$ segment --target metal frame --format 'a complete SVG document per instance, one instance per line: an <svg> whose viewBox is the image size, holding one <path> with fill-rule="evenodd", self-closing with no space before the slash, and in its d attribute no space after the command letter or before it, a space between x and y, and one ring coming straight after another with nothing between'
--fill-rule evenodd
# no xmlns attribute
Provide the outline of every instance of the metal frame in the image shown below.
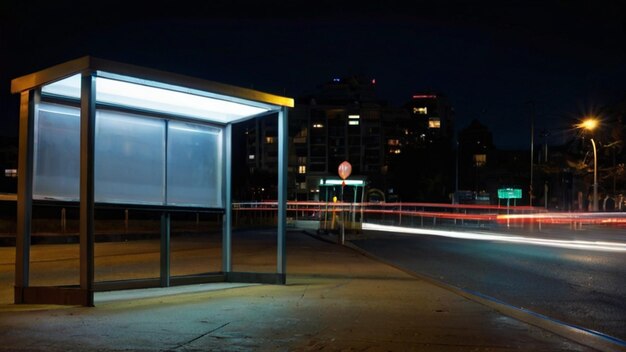
<svg viewBox="0 0 626 352"><path fill-rule="evenodd" d="M30 256L32 208L33 176L33 165L34 115L40 96L40 92L38 89L21 92L20 103L20 111L18 171L17 218L16 247L15 280L15 288L14 299L15 303L25 303L24 289L29 287Z"/></svg>
<svg viewBox="0 0 626 352"><path fill-rule="evenodd" d="M18 201L15 278L15 303L45 303L93 306L95 289L118 289L161 286L165 287L176 284L225 281L272 283L284 284L286 280L286 218L288 121L287 114L288 108L294 106L293 99L252 90L170 73L99 59L86 56L12 80L11 91L20 94L20 138L18 180ZM224 203L222 257L222 274L208 276L170 277L170 210L165 207L155 207L161 211L161 240L160 279L155 279L94 283L94 208L94 160L96 96L96 77L122 78L131 82L196 94L269 109L267 113L244 117L250 119L274 113L278 113L279 141L278 195L279 201L277 235L278 241L276 274L256 273L232 273L231 223L232 211L231 179L232 175L232 123L216 124L223 126L223 167L222 182ZM80 283L79 287L33 287L29 286L32 208L33 204L33 171L34 123L37 106L41 99L41 86L81 73L80 122L80 220Z"/></svg>
<svg viewBox="0 0 626 352"><path fill-rule="evenodd" d="M288 143L288 115L287 108L283 107L278 115L278 211L277 218L278 223L277 266L278 279L283 285L286 281L286 217L287 195L287 183L288 155L287 151Z"/></svg>
<svg viewBox="0 0 626 352"><path fill-rule="evenodd" d="M82 305L93 306L94 266L94 245L95 241L94 224L94 162L93 158L95 146L95 93L96 89L94 76L89 73L83 73L81 81L80 145L80 211L79 224L80 232L79 237L80 241L80 288L85 296L85 301Z"/></svg>

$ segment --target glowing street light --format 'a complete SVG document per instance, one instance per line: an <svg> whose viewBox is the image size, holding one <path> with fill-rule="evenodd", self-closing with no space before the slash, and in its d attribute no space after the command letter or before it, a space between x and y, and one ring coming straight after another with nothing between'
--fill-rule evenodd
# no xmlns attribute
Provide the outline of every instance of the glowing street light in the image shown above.
<svg viewBox="0 0 626 352"><path fill-rule="evenodd" d="M579 124L579 127L592 131L593 130L599 125L599 121L597 119L593 118L589 118L584 120Z"/></svg>
<svg viewBox="0 0 626 352"><path fill-rule="evenodd" d="M597 213L598 209L598 194L597 171L597 154L596 145L594 139L590 138L593 147L594 161L594 170L593 193L593 201L592 210ZM592 117L584 120L578 125L579 128L587 130L592 131L600 125L598 119Z"/></svg>

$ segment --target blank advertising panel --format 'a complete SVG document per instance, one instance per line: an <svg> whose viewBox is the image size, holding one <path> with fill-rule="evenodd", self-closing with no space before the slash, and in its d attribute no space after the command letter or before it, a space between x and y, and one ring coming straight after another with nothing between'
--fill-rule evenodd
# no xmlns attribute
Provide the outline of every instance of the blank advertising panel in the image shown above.
<svg viewBox="0 0 626 352"><path fill-rule="evenodd" d="M34 154L33 199L47 199L75 201L79 198L80 156L80 121L78 108L48 103L40 103L35 119L34 138Z"/></svg>
<svg viewBox="0 0 626 352"><path fill-rule="evenodd" d="M165 200L165 120L147 118L137 115L104 110L96 112L95 148L95 202L142 204L152 204L163 205Z"/></svg>
<svg viewBox="0 0 626 352"><path fill-rule="evenodd" d="M169 121L168 126L167 167L167 204L174 205L211 207L223 207L221 193L222 128L176 121Z"/></svg>

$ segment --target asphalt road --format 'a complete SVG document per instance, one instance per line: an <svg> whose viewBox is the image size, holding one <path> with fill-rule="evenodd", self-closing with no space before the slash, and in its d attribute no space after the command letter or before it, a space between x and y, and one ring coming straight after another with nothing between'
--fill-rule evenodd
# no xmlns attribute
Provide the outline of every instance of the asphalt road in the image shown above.
<svg viewBox="0 0 626 352"><path fill-rule="evenodd" d="M357 246L400 267L470 291L474 291L501 300L514 306L527 309L560 321L606 334L626 341L626 253L582 250L519 244L418 235L403 235L388 233L373 233L365 239L351 241Z"/></svg>

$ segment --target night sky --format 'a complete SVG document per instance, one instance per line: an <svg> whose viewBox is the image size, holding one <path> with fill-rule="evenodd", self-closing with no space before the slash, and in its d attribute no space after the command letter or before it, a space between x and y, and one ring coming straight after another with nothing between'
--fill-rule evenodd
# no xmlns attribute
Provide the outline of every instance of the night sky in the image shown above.
<svg viewBox="0 0 626 352"><path fill-rule="evenodd" d="M71 5L65 2L9 1L0 3L0 137L17 135L18 98L10 95L10 79L86 55L159 69L293 97L312 91L318 85L334 78L357 74L376 79L378 96L397 106L405 102L415 93L427 90L444 93L455 107L457 131L476 118L492 130L496 147L505 149L529 147L531 101L534 108L536 131L550 131L554 143L560 143L577 118L626 98L626 15L618 1L416 1L409 5L387 1L336 4L340 1L278 2L208 1L203 6L184 1L148 2L142 7L128 7L131 1L87 1L90 5Z"/></svg>

